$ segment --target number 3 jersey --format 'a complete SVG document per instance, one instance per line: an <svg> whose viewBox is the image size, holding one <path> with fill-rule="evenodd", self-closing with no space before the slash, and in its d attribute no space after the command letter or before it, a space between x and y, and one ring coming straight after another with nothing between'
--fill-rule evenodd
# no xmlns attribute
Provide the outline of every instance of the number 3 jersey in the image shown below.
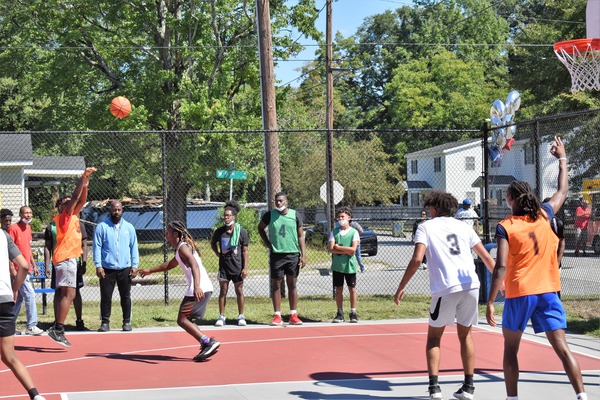
<svg viewBox="0 0 600 400"><path fill-rule="evenodd" d="M423 243L426 247L426 255L430 281L430 288L432 295L441 296L451 293L479 288L480 284L476 271L471 249L481 241L475 231L467 224L452 217L435 217L418 225L415 235L414 243Z"/></svg>
<svg viewBox="0 0 600 400"><path fill-rule="evenodd" d="M508 240L508 253L505 280L506 298L512 298L529 295L560 291L560 280L557 257L558 238L551 228L550 221L554 215L552 207L547 203L543 203L539 218L535 222L527 215L512 215L499 222L496 231L496 237Z"/></svg>

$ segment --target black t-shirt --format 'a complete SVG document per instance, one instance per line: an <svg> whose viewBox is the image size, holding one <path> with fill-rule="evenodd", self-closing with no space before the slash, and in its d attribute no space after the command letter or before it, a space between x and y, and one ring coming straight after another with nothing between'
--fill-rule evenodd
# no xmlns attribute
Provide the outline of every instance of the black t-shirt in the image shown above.
<svg viewBox="0 0 600 400"><path fill-rule="evenodd" d="M220 257L219 258L219 269L224 272L230 275L240 275L242 268L242 246L248 246L249 240L247 231L242 227L240 227L240 235L237 248L233 251L230 247L231 234L227 233L227 226L220 226L214 233L211 240L211 244L216 242L218 245Z"/></svg>

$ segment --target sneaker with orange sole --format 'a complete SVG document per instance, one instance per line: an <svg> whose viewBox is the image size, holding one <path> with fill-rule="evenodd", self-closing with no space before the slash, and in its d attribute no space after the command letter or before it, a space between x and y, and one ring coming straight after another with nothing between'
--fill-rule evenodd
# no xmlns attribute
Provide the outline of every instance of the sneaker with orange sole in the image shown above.
<svg viewBox="0 0 600 400"><path fill-rule="evenodd" d="M275 315L271 323L269 324L272 326L281 326L284 324L283 321L282 317L279 315Z"/></svg>
<svg viewBox="0 0 600 400"><path fill-rule="evenodd" d="M294 325L302 325L303 323L299 318L296 312L295 314L291 314L289 320L289 324Z"/></svg>

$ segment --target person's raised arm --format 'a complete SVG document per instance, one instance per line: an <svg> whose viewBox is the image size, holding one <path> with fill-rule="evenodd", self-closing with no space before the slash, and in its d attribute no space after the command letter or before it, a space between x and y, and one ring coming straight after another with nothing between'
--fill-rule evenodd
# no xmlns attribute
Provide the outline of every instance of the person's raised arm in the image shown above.
<svg viewBox="0 0 600 400"><path fill-rule="evenodd" d="M558 189L552 196L548 202L552 207L555 213L561 208L567 198L568 190L568 174L566 152L564 145L561 139L557 135L550 150L551 154L558 159L559 166L558 181Z"/></svg>
<svg viewBox="0 0 600 400"><path fill-rule="evenodd" d="M97 169L93 167L87 167L82 175L77 182L76 186L71 196L71 199L67 203L65 207L66 213L70 215L78 214L81 209L87 200L87 187L89 183L89 176Z"/></svg>

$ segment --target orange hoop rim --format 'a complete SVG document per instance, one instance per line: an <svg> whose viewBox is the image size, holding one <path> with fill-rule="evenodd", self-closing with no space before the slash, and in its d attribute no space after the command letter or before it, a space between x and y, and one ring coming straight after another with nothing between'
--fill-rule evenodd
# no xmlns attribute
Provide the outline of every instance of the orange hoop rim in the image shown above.
<svg viewBox="0 0 600 400"><path fill-rule="evenodd" d="M584 52L591 48L595 52L600 52L600 38L587 38L581 39L568 40L555 43L553 47L556 52L563 51L569 54L573 54L575 52L575 48L579 50L579 52Z"/></svg>

